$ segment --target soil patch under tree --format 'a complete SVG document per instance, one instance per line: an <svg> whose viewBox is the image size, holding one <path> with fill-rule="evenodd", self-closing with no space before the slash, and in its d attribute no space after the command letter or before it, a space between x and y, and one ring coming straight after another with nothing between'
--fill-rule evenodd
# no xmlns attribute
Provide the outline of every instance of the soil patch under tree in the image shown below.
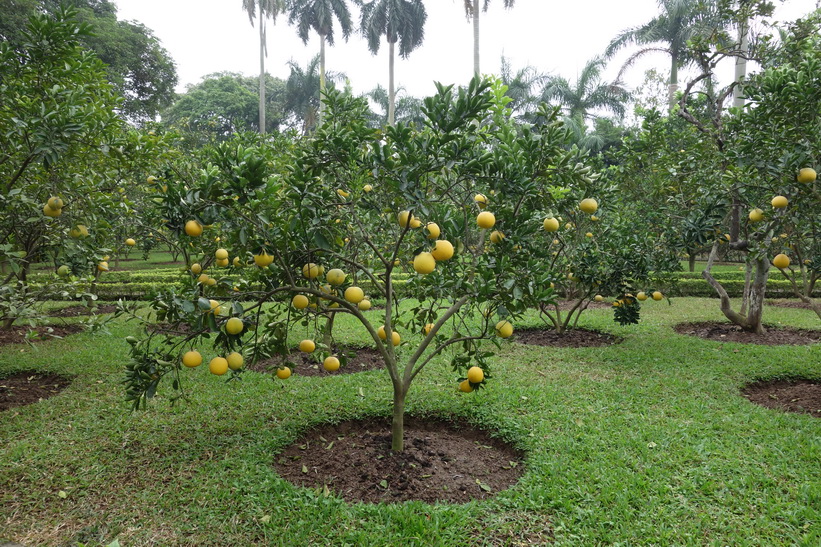
<svg viewBox="0 0 821 547"><path fill-rule="evenodd" d="M789 412L804 413L821 418L821 382L810 380L770 380L752 383L742 389L743 395L752 402L768 408L777 409Z"/></svg>
<svg viewBox="0 0 821 547"><path fill-rule="evenodd" d="M8 330L4 330L0 329L0 346L11 344L25 343L26 340L40 342L47 341L77 333L83 330L83 325L65 324L67 325L56 325L32 327L13 327ZM29 335L30 331L35 334Z"/></svg>
<svg viewBox="0 0 821 547"><path fill-rule="evenodd" d="M347 363L336 371L330 372L325 370L319 358L319 353L307 354L295 349L291 354L288 359L297 366L291 370L295 376L331 376L355 373L384 368L384 361L380 353L375 348L362 347L358 348L338 348L334 354L339 358L343 352L348 355ZM282 364L284 360L280 357L269 358L247 366L248 370L260 372L274 373Z"/></svg>
<svg viewBox="0 0 821 547"><path fill-rule="evenodd" d="M555 347L579 348L584 347L601 347L621 343L623 339L612 334L580 328L576 328L560 333L552 329L522 329L514 332L514 340L522 344Z"/></svg>
<svg viewBox="0 0 821 547"><path fill-rule="evenodd" d="M721 322L695 322L693 323L681 323L673 327L677 333L715 341L767 345L806 345L821 342L821 330L804 329L789 327L781 327L765 325L766 332L762 335L744 331L736 324Z"/></svg>
<svg viewBox="0 0 821 547"><path fill-rule="evenodd" d="M773 300L766 300L765 304L770 306L786 308L812 310L808 304L796 299L775 299Z"/></svg>
<svg viewBox="0 0 821 547"><path fill-rule="evenodd" d="M523 473L523 454L505 443L467 425L405 417L405 450L399 454L391 451L390 420L372 419L351 421L313 428L303 437L275 457L275 470L284 478L297 485L310 488L325 487L349 502L389 503L415 500L431 503L438 502L461 503L488 498L514 485Z"/></svg>
<svg viewBox="0 0 821 547"><path fill-rule="evenodd" d="M105 304L91 308L83 305L75 305L66 307L52 311L49 315L53 317L74 317L90 315L96 315L107 314L116 312L117 308L116 305L110 304Z"/></svg>
<svg viewBox="0 0 821 547"><path fill-rule="evenodd" d="M0 411L31 404L56 395L71 383L71 379L54 374L27 371L17 373L0 379Z"/></svg>

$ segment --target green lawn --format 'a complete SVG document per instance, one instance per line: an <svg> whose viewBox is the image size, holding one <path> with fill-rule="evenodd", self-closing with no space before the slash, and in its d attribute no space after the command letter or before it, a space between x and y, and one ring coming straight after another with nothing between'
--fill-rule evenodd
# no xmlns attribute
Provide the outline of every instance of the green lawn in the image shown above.
<svg viewBox="0 0 821 547"><path fill-rule="evenodd" d="M408 412L415 415L456 416L497 432L527 452L525 474L519 484L489 501L457 506L414 503L381 506L349 503L283 482L270 468L276 453L316 423L389 413L391 394L386 371L325 378L296 377L284 382L256 373L243 374L242 381L227 383L202 367L184 372L192 401L173 407L161 396L145 412L129 413L121 387L127 335L137 333L134 324L116 322L108 335L84 333L58 341L0 349L0 376L19 370L43 370L76 376L74 383L58 397L3 413L0 422L0 535L27 545L99 545L118 539L121 545L504 545L557 543L575 545L821 545L821 419L759 408L739 395L738 388L753 379L796 376L821 377L821 346L775 347L713 343L675 334L670 327L680 321L722 319L714 299L680 298L644 306L641 325L622 328L612 322L610 310L592 310L582 318L583 325L625 336L623 344L605 348L549 349L506 343L493 361L494 378L485 390L471 394L457 394L455 377L443 359L421 373L409 395ZM766 322L821 329L816 315L805 310L767 308ZM340 320L339 337L350 342L366 340L362 328Z"/></svg>

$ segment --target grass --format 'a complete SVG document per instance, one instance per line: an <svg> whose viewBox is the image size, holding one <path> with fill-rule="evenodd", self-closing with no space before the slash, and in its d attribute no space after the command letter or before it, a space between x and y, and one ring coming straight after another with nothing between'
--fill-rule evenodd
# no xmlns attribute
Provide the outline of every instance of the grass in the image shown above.
<svg viewBox="0 0 821 547"><path fill-rule="evenodd" d="M777 347L716 343L674 334L670 327L681 321L722 319L715 300L682 298L667 303L646 303L640 325L622 328L612 323L610 310L590 310L582 319L583 326L624 336L624 343L606 348L550 349L506 343L493 359L493 378L486 389L469 395L456 393L456 376L443 360L432 363L416 380L408 398L409 414L461 418L491 430L527 451L526 472L520 483L489 501L458 506L411 503L391 505L354 504L282 481L270 468L275 455L309 427L324 422L389 413L391 392L384 370L329 378L293 378L284 382L247 372L239 382L226 382L201 367L184 373L192 401L173 407L160 395L146 412L128 413L120 383L126 351L125 336L137 333L133 323L114 322L108 335L86 333L35 345L0 348L0 376L19 370L43 370L76 376L74 383L59 397L4 413L0 422L0 535L27 545L105 545L117 538L124 545L248 545L503 545L555 543L573 545L819 545L821 536L821 419L759 408L738 395L739 388L754 379L801 376L821 379L821 346ZM767 308L767 322L819 329L817 317L807 310ZM338 337L351 343L366 341L362 328L340 319ZM535 314L516 327L539 324Z"/></svg>

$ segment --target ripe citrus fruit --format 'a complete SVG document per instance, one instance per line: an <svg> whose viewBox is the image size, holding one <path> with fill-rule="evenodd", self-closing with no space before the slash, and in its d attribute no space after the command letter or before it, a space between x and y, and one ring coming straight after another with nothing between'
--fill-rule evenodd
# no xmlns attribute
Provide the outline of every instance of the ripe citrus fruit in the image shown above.
<svg viewBox="0 0 821 547"><path fill-rule="evenodd" d="M428 335L432 329L433 329L434 325L433 323L428 323L424 326L423 331L424 335Z"/></svg>
<svg viewBox="0 0 821 547"><path fill-rule="evenodd" d="M773 258L772 263L775 267L781 269L785 269L789 267L790 263L790 259L787 255L783 254L778 254Z"/></svg>
<svg viewBox="0 0 821 547"><path fill-rule="evenodd" d="M598 294L596 296L595 294L594 300L597 302L603 302L604 298L602 295Z"/></svg>
<svg viewBox="0 0 821 547"><path fill-rule="evenodd" d="M217 259L215 262L217 267L228 267L229 263L229 261L226 257L226 259Z"/></svg>
<svg viewBox="0 0 821 547"><path fill-rule="evenodd" d="M454 252L454 248L452 244L447 240L437 240L433 248L430 253L436 261L444 261L449 259L453 256Z"/></svg>
<svg viewBox="0 0 821 547"><path fill-rule="evenodd" d="M784 208L788 206L788 199L785 197L780 195L773 198L771 202L772 207L777 208Z"/></svg>
<svg viewBox="0 0 821 547"><path fill-rule="evenodd" d="M397 346L400 345L401 341L401 337L399 333L398 332L394 330L391 335L392 341L393 346Z"/></svg>
<svg viewBox="0 0 821 547"><path fill-rule="evenodd" d="M594 235L590 232L588 232L584 235L588 238L592 238L593 236Z"/></svg>
<svg viewBox="0 0 821 547"><path fill-rule="evenodd" d="M46 216L54 218L58 217L61 215L62 211L61 209L51 209L47 203L43 208L43 212Z"/></svg>
<svg viewBox="0 0 821 547"><path fill-rule="evenodd" d="M643 301L647 300L648 297L647 294L643 291L637 293L636 298L639 301Z"/></svg>
<svg viewBox="0 0 821 547"><path fill-rule="evenodd" d="M360 311L365 311L369 310L372 306L370 300L364 299L358 303L358 307Z"/></svg>
<svg viewBox="0 0 821 547"><path fill-rule="evenodd" d="M184 366L191 368L199 366L203 362L202 355L197 351L192 350L185 353L182 358L182 362Z"/></svg>
<svg viewBox="0 0 821 547"><path fill-rule="evenodd" d="M800 183L808 183L813 182L817 179L817 174L815 170L811 168L802 168L799 172L796 180Z"/></svg>
<svg viewBox="0 0 821 547"><path fill-rule="evenodd" d="M497 244L501 242L505 237L504 233L498 230L494 230L490 235L490 241L495 244Z"/></svg>
<svg viewBox="0 0 821 547"><path fill-rule="evenodd" d="M398 215L398 221L399 225L403 228L407 228L409 223L412 218L410 211L401 211Z"/></svg>
<svg viewBox="0 0 821 547"><path fill-rule="evenodd" d="M202 268L200 264L199 263L195 263L191 265L190 270L192 274L196 275L200 275L202 272Z"/></svg>
<svg viewBox="0 0 821 547"><path fill-rule="evenodd" d="M579 207L582 211L588 214L592 214L596 212L598 208L598 204L596 200L592 198L587 198L580 201Z"/></svg>
<svg viewBox="0 0 821 547"><path fill-rule="evenodd" d="M244 360L243 356L237 352L233 352L226 357L228 366L230 369L235 371L240 369L242 367Z"/></svg>
<svg viewBox="0 0 821 547"><path fill-rule="evenodd" d="M753 208L749 213L749 220L753 222L758 222L762 220L763 218L763 212L762 210L758 208Z"/></svg>
<svg viewBox="0 0 821 547"><path fill-rule="evenodd" d="M418 228L422 225L421 220L415 217L412 217L410 221L410 227L414 229Z"/></svg>
<svg viewBox="0 0 821 547"><path fill-rule="evenodd" d="M236 317L233 317L228 319L225 325L225 329L227 333L232 335L236 335L242 332L244 328L244 325L242 320Z"/></svg>
<svg viewBox="0 0 821 547"><path fill-rule="evenodd" d="M109 267L107 262L106 261L102 261L98 263L97 268L98 270L102 272L109 271Z"/></svg>
<svg viewBox="0 0 821 547"><path fill-rule="evenodd" d="M487 197L483 194L480 193L475 195L474 200L480 209L484 209L487 205L488 201Z"/></svg>
<svg viewBox="0 0 821 547"><path fill-rule="evenodd" d="M125 244L128 246L134 246L136 245L136 241L132 238L128 238L125 240Z"/></svg>
<svg viewBox="0 0 821 547"><path fill-rule="evenodd" d="M373 186L369 184L365 184L367 185L364 185L363 190L367 193L372 191L373 190Z"/></svg>
<svg viewBox="0 0 821 547"><path fill-rule="evenodd" d="M509 321L503 320L497 323L495 327L496 333L499 337L503 338L507 338L511 336L513 332L513 326Z"/></svg>
<svg viewBox="0 0 821 547"><path fill-rule="evenodd" d="M209 300L209 304L210 308L205 312L207 313L211 313L218 314L220 310L220 304L218 301L214 300Z"/></svg>
<svg viewBox="0 0 821 547"><path fill-rule="evenodd" d="M476 384L481 383L484 379L484 373L482 369L477 366L473 366L468 369L467 374L467 380L472 384Z"/></svg>
<svg viewBox="0 0 821 547"><path fill-rule="evenodd" d="M494 214L488 211L482 211L477 217L476 221L478 226L483 229L487 229L492 228L495 224L496 220Z"/></svg>
<svg viewBox="0 0 821 547"><path fill-rule="evenodd" d="M304 339L299 344L299 350L305 353L313 353L316 347L315 342L309 339Z"/></svg>
<svg viewBox="0 0 821 547"><path fill-rule="evenodd" d="M203 231L203 226L196 220L188 220L185 225L184 230L186 234L192 237L197 237L201 235Z"/></svg>
<svg viewBox="0 0 821 547"><path fill-rule="evenodd" d="M320 266L314 263L308 263L303 266L302 270L303 276L309 279L314 279L318 277L321 273Z"/></svg>
<svg viewBox="0 0 821 547"><path fill-rule="evenodd" d="M50 209L55 210L59 210L63 208L64 204L63 200L60 198L55 196L51 196L47 201L47 205Z"/></svg>
<svg viewBox="0 0 821 547"><path fill-rule="evenodd" d="M384 341L387 337L384 326L380 326L377 332L379 338Z"/></svg>
<svg viewBox="0 0 821 547"><path fill-rule="evenodd" d="M459 385L459 391L466 393L470 393L474 390L469 381L467 380L463 380Z"/></svg>
<svg viewBox="0 0 821 547"><path fill-rule="evenodd" d="M264 251L259 254L254 255L254 262L257 266L261 268L265 268L272 264L273 260L273 256L268 254Z"/></svg>
<svg viewBox="0 0 821 547"><path fill-rule="evenodd" d="M558 231L559 227L559 222L556 218L550 217L544 220L543 225L544 229L549 232L554 232Z"/></svg>
<svg viewBox="0 0 821 547"><path fill-rule="evenodd" d="M344 298L349 302L356 304L360 303L364 298L364 291L360 287L352 286L346 289L344 294Z"/></svg>
<svg viewBox="0 0 821 547"><path fill-rule="evenodd" d="M297 309L304 309L309 305L309 300L306 296L301 294L298 294L293 297L292 301L292 305Z"/></svg>
<svg viewBox="0 0 821 547"><path fill-rule="evenodd" d="M434 271L436 265L436 261L433 255L429 252L421 252L413 259L413 267L416 272L423 275L428 274Z"/></svg>
<svg viewBox="0 0 821 547"><path fill-rule="evenodd" d="M211 373L220 376L225 374L228 370L228 362L225 358L221 357L214 357L209 363L209 369Z"/></svg>
<svg viewBox="0 0 821 547"><path fill-rule="evenodd" d="M337 189L336 191L337 195L338 195L343 198L346 198L350 196L350 193L342 189Z"/></svg>
<svg viewBox="0 0 821 547"><path fill-rule="evenodd" d="M328 271L326 275L326 280L332 285L339 285L343 284L346 278L346 274L340 269L335 268Z"/></svg>
<svg viewBox="0 0 821 547"><path fill-rule="evenodd" d="M327 371L332 372L338 370L340 367L340 362L338 358L334 356L329 356L324 360L323 364L323 368Z"/></svg>
<svg viewBox="0 0 821 547"><path fill-rule="evenodd" d="M662 300L663 296L663 294L659 291L654 291L652 294L652 299L656 301L658 301Z"/></svg>
<svg viewBox="0 0 821 547"><path fill-rule="evenodd" d="M439 226L433 222L429 222L425 227L427 234L427 238L433 240L438 238L441 233Z"/></svg>
<svg viewBox="0 0 821 547"><path fill-rule="evenodd" d="M219 260L227 260L229 256L228 250L224 249L221 248L216 250L215 254L215 258Z"/></svg>
<svg viewBox="0 0 821 547"><path fill-rule="evenodd" d="M233 266L238 268L242 266L242 263L240 257L236 256L238 257L234 257L232 261Z"/></svg>
<svg viewBox="0 0 821 547"><path fill-rule="evenodd" d="M276 373L276 376L280 379L284 380L290 378L291 374L291 369L287 367L282 367L284 368L279 368Z"/></svg>

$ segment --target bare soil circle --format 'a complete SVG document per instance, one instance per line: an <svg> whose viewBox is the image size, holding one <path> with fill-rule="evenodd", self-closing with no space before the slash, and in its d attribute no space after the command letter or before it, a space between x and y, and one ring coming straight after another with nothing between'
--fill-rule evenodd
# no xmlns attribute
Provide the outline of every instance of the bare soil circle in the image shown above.
<svg viewBox="0 0 821 547"><path fill-rule="evenodd" d="M310 488L326 488L349 502L388 503L410 501L461 503L488 498L514 485L523 473L523 454L504 442L468 425L405 417L404 452L391 451L390 421L386 419L355 420L313 428L307 434L275 457L274 467L283 478L297 485Z"/></svg>
<svg viewBox="0 0 821 547"><path fill-rule="evenodd" d="M324 369L317 354L307 354L295 349L288 358L296 366L291 369L295 376L332 376L350 374L384 368L384 362L382 356L375 348L365 347L339 348L333 353L338 357L343 353L347 354L347 362L336 371L330 372ZM270 358L248 365L248 369L256 372L275 373L278 368L282 366L283 361L281 357Z"/></svg>
<svg viewBox="0 0 821 547"><path fill-rule="evenodd" d="M791 327L780 327L765 325L766 332L762 335L744 331L738 326L732 323L716 322L694 322L692 323L681 323L673 327L677 333L715 341L767 345L808 345L821 341L821 330L803 329Z"/></svg>
<svg viewBox="0 0 821 547"><path fill-rule="evenodd" d="M0 329L0 346L14 344L25 343L26 340L40 342L61 338L73 334L77 333L83 330L82 325L64 324L66 325L55 325L32 327L13 327L8 330L4 330ZM30 331L34 334L29 335Z"/></svg>
<svg viewBox="0 0 821 547"><path fill-rule="evenodd" d="M776 409L788 412L805 413L815 417L821 418L821 382L813 380L771 380L755 382L746 386L742 390L743 395L753 403L769 408Z"/></svg>
<svg viewBox="0 0 821 547"><path fill-rule="evenodd" d="M56 395L71 383L71 379L54 374L29 371L24 371L0 378L0 411L31 404Z"/></svg>
<svg viewBox="0 0 821 547"><path fill-rule="evenodd" d="M516 331L514 335L514 340L522 344L552 347L563 347L572 348L609 346L620 343L624 340L616 335L580 328L576 328L560 333L552 329L524 329Z"/></svg>
<svg viewBox="0 0 821 547"><path fill-rule="evenodd" d="M82 305L75 305L66 307L52 311L49 315L53 317L74 317L90 315L97 315L113 313L117 310L116 305L106 304L92 308Z"/></svg>
<svg viewBox="0 0 821 547"><path fill-rule="evenodd" d="M765 303L770 306L786 308L797 309L803 309L810 310L811 308L808 304L796 299L774 299L772 300L766 300Z"/></svg>

